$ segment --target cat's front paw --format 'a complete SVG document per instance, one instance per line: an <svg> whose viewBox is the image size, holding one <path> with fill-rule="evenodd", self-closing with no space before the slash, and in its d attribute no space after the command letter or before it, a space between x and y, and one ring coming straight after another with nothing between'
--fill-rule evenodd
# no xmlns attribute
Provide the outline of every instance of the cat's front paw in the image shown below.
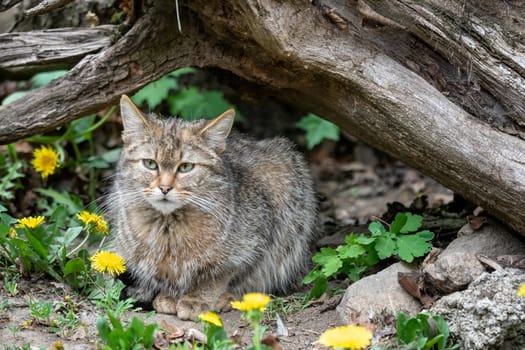
<svg viewBox="0 0 525 350"><path fill-rule="evenodd" d="M178 302L176 308L177 317L183 320L189 320L194 321L199 314L212 310L213 306L205 300L201 298L189 296L183 296Z"/></svg>
<svg viewBox="0 0 525 350"><path fill-rule="evenodd" d="M231 311L231 302L236 300L236 297L232 294L228 292L224 292L219 298L216 304L216 310L223 312Z"/></svg>
<svg viewBox="0 0 525 350"><path fill-rule="evenodd" d="M166 294L160 294L157 295L153 301L152 305L156 312L160 313L169 314L177 314L177 299L174 298Z"/></svg>

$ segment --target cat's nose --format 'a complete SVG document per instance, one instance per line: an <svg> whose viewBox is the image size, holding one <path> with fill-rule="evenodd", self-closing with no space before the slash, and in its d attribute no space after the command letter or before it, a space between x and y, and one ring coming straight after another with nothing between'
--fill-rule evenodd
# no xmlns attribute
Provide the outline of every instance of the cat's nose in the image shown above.
<svg viewBox="0 0 525 350"><path fill-rule="evenodd" d="M168 185L159 185L159 188L163 194L167 194L172 188L172 186Z"/></svg>

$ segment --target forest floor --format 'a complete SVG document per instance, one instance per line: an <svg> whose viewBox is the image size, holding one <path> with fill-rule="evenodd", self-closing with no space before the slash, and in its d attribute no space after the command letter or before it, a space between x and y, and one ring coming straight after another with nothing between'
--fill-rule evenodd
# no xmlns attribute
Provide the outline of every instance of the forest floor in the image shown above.
<svg viewBox="0 0 525 350"><path fill-rule="evenodd" d="M428 197L430 206L435 206L452 201L452 193L428 178L396 161L365 146L355 146L350 154L337 151L334 144L328 143L310 154L311 169L321 198L321 217L328 234L346 226L349 234L352 227L362 227L371 219L380 217L388 211L387 203L397 202L407 207L417 198L424 194ZM5 349L21 348L30 344L32 348L53 348L59 341L67 349L97 349L96 319L101 315L94 304L74 292L70 286L52 281L40 275L33 275L30 279L20 278L17 282L17 293L13 296L4 288L0 288L0 342ZM264 323L270 328L266 333L276 335L283 349L322 349L316 342L326 329L342 324L335 309L350 281L333 281L331 295L308 303L303 300L310 287L305 285L301 292L275 298ZM50 302L55 306L72 301L80 327L56 329L33 319L28 304L29 299L41 302ZM148 312L128 312L124 318L140 317L150 322L156 322L166 330L158 336L159 347L169 339L177 338L177 333L183 334L192 329L202 330L202 324L182 321L171 315L155 314L147 319ZM227 333L245 342L251 332L236 310L221 314ZM277 317L282 321L278 326Z"/></svg>

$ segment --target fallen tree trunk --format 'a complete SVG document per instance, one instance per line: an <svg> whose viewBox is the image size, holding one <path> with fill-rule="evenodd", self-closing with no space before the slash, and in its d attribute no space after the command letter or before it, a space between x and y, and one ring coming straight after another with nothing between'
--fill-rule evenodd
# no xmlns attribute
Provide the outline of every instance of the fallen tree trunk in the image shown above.
<svg viewBox="0 0 525 350"><path fill-rule="evenodd" d="M19 76L26 77L42 71L69 68L80 61L84 57L89 54L95 53L111 45L118 34L116 26L107 25L94 28L67 28L28 32L0 34L0 45L2 53L0 57L0 66L5 77L14 77Z"/></svg>
<svg viewBox="0 0 525 350"><path fill-rule="evenodd" d="M218 67L272 90L278 98L334 121L345 131L413 166L470 200L481 205L525 235L525 143L522 108L523 101L515 102L524 92L519 88L507 93L496 93L502 86L510 89L522 79L519 62L525 57L511 51L517 63L505 65L511 74L499 78L496 72L486 79L478 78L487 72L496 71L497 61L485 60L466 67L446 57L470 57L462 51L464 46L450 44L448 55L444 57L428 45L433 36L424 29L433 29L444 22L429 0L421 3L416 11L393 11L398 8L386 1L356 1L347 4L320 2L258 0L221 2L217 1L191 1L181 8L182 34L177 29L174 2L170 0L153 1L133 27L114 44L97 54L86 56L63 78L49 86L32 92L22 99L0 108L0 142L8 142L37 133L51 130L57 126L116 102L121 94L129 93L173 70L185 66ZM423 12L434 14L426 17L426 27L419 24L417 15ZM486 49L485 54L501 55L502 51ZM408 6L407 2L399 1L400 6ZM452 7L461 3L447 2Z"/></svg>

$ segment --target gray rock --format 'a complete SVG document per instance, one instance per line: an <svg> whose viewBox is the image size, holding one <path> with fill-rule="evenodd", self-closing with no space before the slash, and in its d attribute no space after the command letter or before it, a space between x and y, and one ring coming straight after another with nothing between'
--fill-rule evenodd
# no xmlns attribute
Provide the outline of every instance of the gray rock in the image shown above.
<svg viewBox="0 0 525 350"><path fill-rule="evenodd" d="M489 221L489 223L484 225L478 230L468 235L463 235L452 241L442 254L463 253L476 254L481 253L487 255L523 254L525 251L525 244L517 238L518 234L513 234L508 228L494 221ZM463 228L459 231L466 232Z"/></svg>
<svg viewBox="0 0 525 350"><path fill-rule="evenodd" d="M464 289L476 278L486 271L484 267L474 254L470 254L461 252L454 252L447 254L441 254L435 263L427 265L423 270L425 273L425 279L442 292L447 294Z"/></svg>
<svg viewBox="0 0 525 350"><path fill-rule="evenodd" d="M517 297L516 294L520 284L525 282L525 272L517 269L507 269L490 273L484 273L469 285L468 289L445 296L436 303L431 312L440 315L448 321L452 337L461 345L460 349L471 350L485 349L490 350L521 349L525 343L525 297Z"/></svg>
<svg viewBox="0 0 525 350"><path fill-rule="evenodd" d="M486 270L476 257L476 254L481 254L489 256L493 256L519 254L525 254L525 244L521 241L506 228L498 223L491 222L491 223L483 226L480 230L460 236L452 242L449 245L438 257L434 263L426 265L423 269L426 280L443 293L450 293L464 289L475 279ZM460 232L467 232L467 229L461 229Z"/></svg>
<svg viewBox="0 0 525 350"><path fill-rule="evenodd" d="M408 314L413 315L417 314L421 308L421 304L414 298L402 289L398 282L398 272L409 272L414 270L407 265L402 263L395 263L389 267L373 275L368 276L352 284L348 287L342 300L337 308L337 312L341 320L345 323L352 323L364 315L372 317L380 314L385 311L390 314L396 315L401 310Z"/></svg>

